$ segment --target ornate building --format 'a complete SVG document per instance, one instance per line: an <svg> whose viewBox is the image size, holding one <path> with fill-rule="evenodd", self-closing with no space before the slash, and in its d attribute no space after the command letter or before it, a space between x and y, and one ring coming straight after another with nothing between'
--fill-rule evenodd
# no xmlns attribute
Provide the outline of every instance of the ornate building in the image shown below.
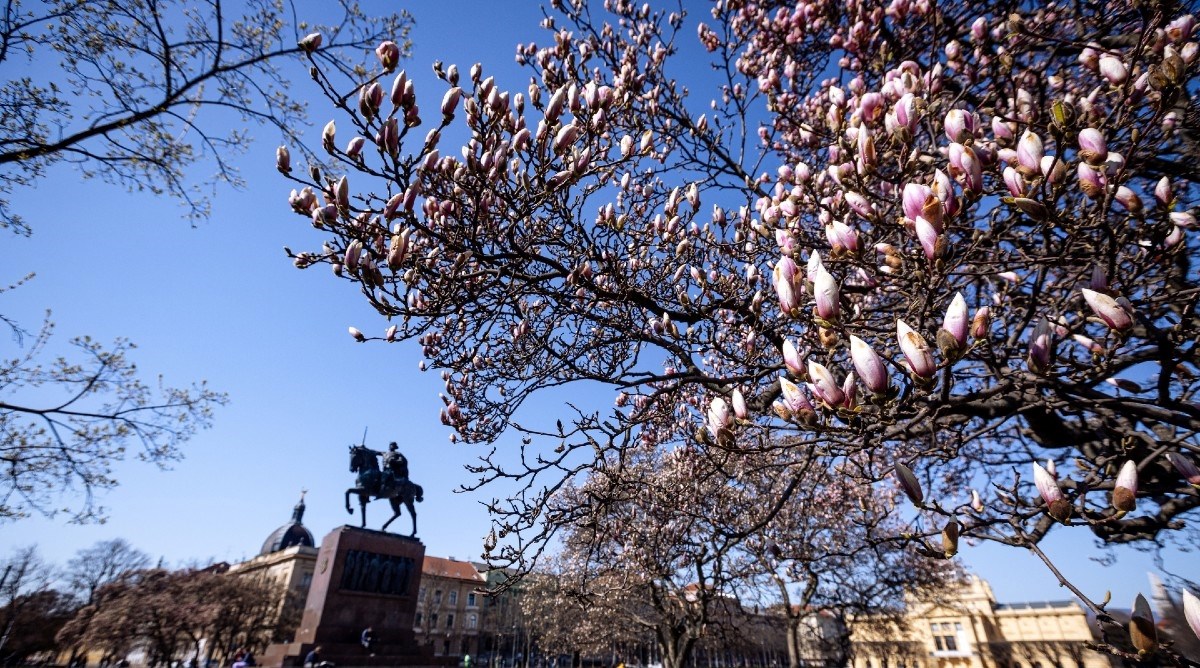
<svg viewBox="0 0 1200 668"><path fill-rule="evenodd" d="M302 523L305 508L303 491L300 500L294 508L291 520L274 530L265 540L258 556L230 567L229 574L245 577L253 577L277 584L282 594L279 605L282 613L290 604L302 607L313 577L318 552L311 533Z"/></svg>
<svg viewBox="0 0 1200 668"><path fill-rule="evenodd" d="M1082 607L1073 601L997 604L988 582L971 575L952 598L935 602L909 599L902 623L869 624L870 620L859 620L852 625L853 668L1110 668L1107 656L1086 648L1083 644L1093 639L1088 617Z"/></svg>
<svg viewBox="0 0 1200 668"><path fill-rule="evenodd" d="M435 656L461 656L465 654L476 656L480 648L479 642L484 599L480 591L487 583L484 576L469 562L426 555L424 559L414 630L417 642L432 646Z"/></svg>

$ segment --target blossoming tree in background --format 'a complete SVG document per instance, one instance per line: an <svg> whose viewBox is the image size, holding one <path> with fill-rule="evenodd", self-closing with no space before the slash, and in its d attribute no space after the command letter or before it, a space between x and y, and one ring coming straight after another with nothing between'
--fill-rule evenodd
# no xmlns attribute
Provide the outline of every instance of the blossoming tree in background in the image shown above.
<svg viewBox="0 0 1200 668"><path fill-rule="evenodd" d="M620 504L645 482L638 460L695 451L695 468L672 495L678 511L695 502L688 480L720 475L737 487L737 472L760 466L783 482L760 506L777 514L793 496L811 496L800 469L816 453L860 489L881 492L898 482L919 510L904 539L928 559L945 558L962 538L990 540L1033 551L1113 631L1101 594L1081 590L1062 576L1038 545L1050 531L1087 532L1107 544L1197 540L1183 521L1200 506L1197 431L1195 217L1197 44L1189 8L1168 4L879 1L715 2L705 15L610 0L603 5L555 2L545 44L517 47L531 75L527 90L501 90L483 66L435 68L447 90L419 92L395 64L394 44L379 46L380 69L364 81L342 82L317 68L314 78L341 113L322 135L337 171L293 168L285 146L277 166L298 182L290 206L323 234L323 248L292 254L298 267L329 264L389 320L372 335L351 327L355 339L416 340L446 383L442 420L466 443L498 440L528 398L574 384L608 388L616 405L608 412L568 406L553 428L529 427L519 458L495 453L478 468L484 482L517 479L525 490L508 504L494 504L499 534L487 542L494 560L525 567L555 533L586 516L561 503L579 480L595 487L587 504ZM1143 632L1137 650L1171 654ZM712 69L697 68L695 54L707 52Z"/></svg>

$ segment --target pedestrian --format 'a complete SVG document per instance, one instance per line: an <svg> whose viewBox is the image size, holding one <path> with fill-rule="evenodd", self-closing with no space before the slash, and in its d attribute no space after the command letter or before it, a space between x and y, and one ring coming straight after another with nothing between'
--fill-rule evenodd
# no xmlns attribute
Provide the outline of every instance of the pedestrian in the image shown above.
<svg viewBox="0 0 1200 668"><path fill-rule="evenodd" d="M369 626L362 631L360 640L363 647L374 657L374 641L373 628Z"/></svg>

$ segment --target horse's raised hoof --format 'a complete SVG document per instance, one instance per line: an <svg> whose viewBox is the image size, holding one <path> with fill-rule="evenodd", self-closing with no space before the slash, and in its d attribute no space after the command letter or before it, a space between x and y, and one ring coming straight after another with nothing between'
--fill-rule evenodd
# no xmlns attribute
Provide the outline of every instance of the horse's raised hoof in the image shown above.
<svg viewBox="0 0 1200 668"><path fill-rule="evenodd" d="M352 515L353 514L353 510L351 508L347 507L346 509L348 513Z"/></svg>

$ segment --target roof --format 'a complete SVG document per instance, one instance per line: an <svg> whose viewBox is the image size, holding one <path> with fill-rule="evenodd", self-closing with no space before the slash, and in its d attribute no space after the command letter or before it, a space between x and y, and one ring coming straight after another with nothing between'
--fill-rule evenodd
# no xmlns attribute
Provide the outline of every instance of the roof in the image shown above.
<svg viewBox="0 0 1200 668"><path fill-rule="evenodd" d="M1058 601L1027 602L996 604L994 608L996 611L1007 610L1024 610L1073 608L1078 607L1074 601L1068 600L1060 600Z"/></svg>
<svg viewBox="0 0 1200 668"><path fill-rule="evenodd" d="M264 542L259 556L265 555L296 546L314 547L315 543L312 535L302 522L305 506L302 493L299 503L294 507L291 521L279 527L270 534Z"/></svg>
<svg viewBox="0 0 1200 668"><path fill-rule="evenodd" d="M483 577L470 562L461 561L439 557L426 555L424 558L422 571L424 575L479 582L485 581Z"/></svg>

